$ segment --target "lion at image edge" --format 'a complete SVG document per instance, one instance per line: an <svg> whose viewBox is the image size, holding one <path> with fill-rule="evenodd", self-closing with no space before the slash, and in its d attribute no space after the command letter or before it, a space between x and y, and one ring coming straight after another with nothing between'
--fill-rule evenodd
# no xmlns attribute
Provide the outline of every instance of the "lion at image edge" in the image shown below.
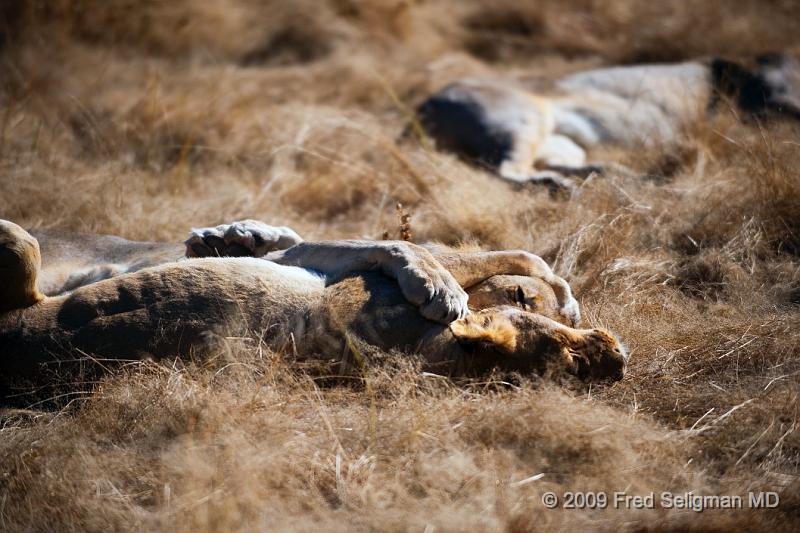
<svg viewBox="0 0 800 533"><path fill-rule="evenodd" d="M271 238L265 224L245 220L223 243L262 257L208 257L165 260L181 243L139 243L113 238L137 260L108 269L97 256L95 270L109 276L53 296L41 294L37 276L59 266L59 255L41 257L38 239L17 225L0 221L0 273L13 283L3 284L0 337L5 353L0 365L5 389L18 379L36 382L43 368L58 362L59 371L72 361L86 364L85 358L75 359L75 353L88 354L105 361L167 358L190 354L194 358L208 352L208 333L224 331L228 336L269 331L263 341L277 350L291 338L300 357L343 352L348 340L345 331L378 348L419 354L423 367L457 376L484 373L493 369L542 373L555 367L588 381L619 380L624 374L628 355L614 334L602 329L577 329L577 305L565 281L557 277L540 258L526 252L461 252L439 247L426 248L401 241L360 241L288 242L286 250L270 250L262 242ZM220 239L212 232L194 231L189 255L219 254ZM61 234L57 243L73 257L82 253L63 244L70 239ZM44 251L60 248L42 236ZM84 246L94 241L81 236ZM473 312L467 310L467 292Z"/></svg>

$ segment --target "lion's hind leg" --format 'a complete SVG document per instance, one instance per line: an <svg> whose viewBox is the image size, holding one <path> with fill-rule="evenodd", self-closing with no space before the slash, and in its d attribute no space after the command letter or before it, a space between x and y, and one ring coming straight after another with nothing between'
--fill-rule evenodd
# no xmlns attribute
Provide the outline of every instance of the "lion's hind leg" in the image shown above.
<svg viewBox="0 0 800 533"><path fill-rule="evenodd" d="M45 298L38 289L37 280L41 267L41 258L38 241L21 227L9 221L0 220L0 281L0 312L29 307L41 301Z"/></svg>

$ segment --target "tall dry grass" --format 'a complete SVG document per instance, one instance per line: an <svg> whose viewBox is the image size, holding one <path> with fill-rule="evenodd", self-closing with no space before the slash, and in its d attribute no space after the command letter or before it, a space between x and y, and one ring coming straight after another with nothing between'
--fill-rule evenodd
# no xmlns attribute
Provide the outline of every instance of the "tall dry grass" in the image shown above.
<svg viewBox="0 0 800 533"><path fill-rule="evenodd" d="M112 233L138 239L180 239L189 227L249 217L291 226L308 238L380 237L397 231L396 202L410 210L413 238L500 248L522 247L544 255L576 290L588 321L617 331L633 353L630 371L622 383L588 391L535 382L455 383L417 373L397 356L378 354L360 383L328 386L248 341L221 347L218 358L177 367L133 366L105 380L94 393L69 395L29 409L3 412L0 430L0 528L11 530L179 529L542 530L554 529L661 530L797 529L800 500L800 312L800 185L797 125L737 123L728 111L698 127L677 147L651 153L603 154L639 170L644 177L612 174L590 180L568 201L535 189L518 190L414 140L398 141L411 108L428 92L456 76L491 73L515 76L548 75L604 63L679 59L707 54L740 55L796 46L797 5L792 1L655 3L643 1L467 2L388 0L154 2L31 1L3 5L0 93L0 217L31 226ZM548 511L539 503L542 492L574 490L738 494L761 489L781 492L779 509L697 513L663 510Z"/></svg>

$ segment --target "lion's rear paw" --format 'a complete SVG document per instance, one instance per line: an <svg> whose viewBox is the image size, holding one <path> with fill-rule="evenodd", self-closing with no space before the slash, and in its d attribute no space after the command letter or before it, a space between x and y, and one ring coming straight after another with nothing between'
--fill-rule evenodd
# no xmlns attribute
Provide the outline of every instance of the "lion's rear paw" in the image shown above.
<svg viewBox="0 0 800 533"><path fill-rule="evenodd" d="M287 249L303 241L299 235L288 227L274 227L259 221L251 220L245 220L215 227L192 229L189 238L185 241L187 257L260 257L272 251Z"/></svg>

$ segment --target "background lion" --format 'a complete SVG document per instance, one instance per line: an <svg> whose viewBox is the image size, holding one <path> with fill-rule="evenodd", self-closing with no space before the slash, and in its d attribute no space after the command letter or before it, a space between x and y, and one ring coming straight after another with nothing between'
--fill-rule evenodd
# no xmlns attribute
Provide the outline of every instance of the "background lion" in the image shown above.
<svg viewBox="0 0 800 533"><path fill-rule="evenodd" d="M511 80L473 79L457 80L428 97L417 110L418 119L440 148L451 150L467 160L491 169L503 178L517 183L542 182L564 187L574 187L568 176L586 177L592 172L603 172L603 166L587 163L587 152L602 144L621 145L630 149L644 146L669 147L681 141L688 128L728 104L747 120L800 119L800 61L790 54L769 53L744 63L717 58L670 64L627 65L577 72L551 82L550 90L528 90Z"/></svg>

